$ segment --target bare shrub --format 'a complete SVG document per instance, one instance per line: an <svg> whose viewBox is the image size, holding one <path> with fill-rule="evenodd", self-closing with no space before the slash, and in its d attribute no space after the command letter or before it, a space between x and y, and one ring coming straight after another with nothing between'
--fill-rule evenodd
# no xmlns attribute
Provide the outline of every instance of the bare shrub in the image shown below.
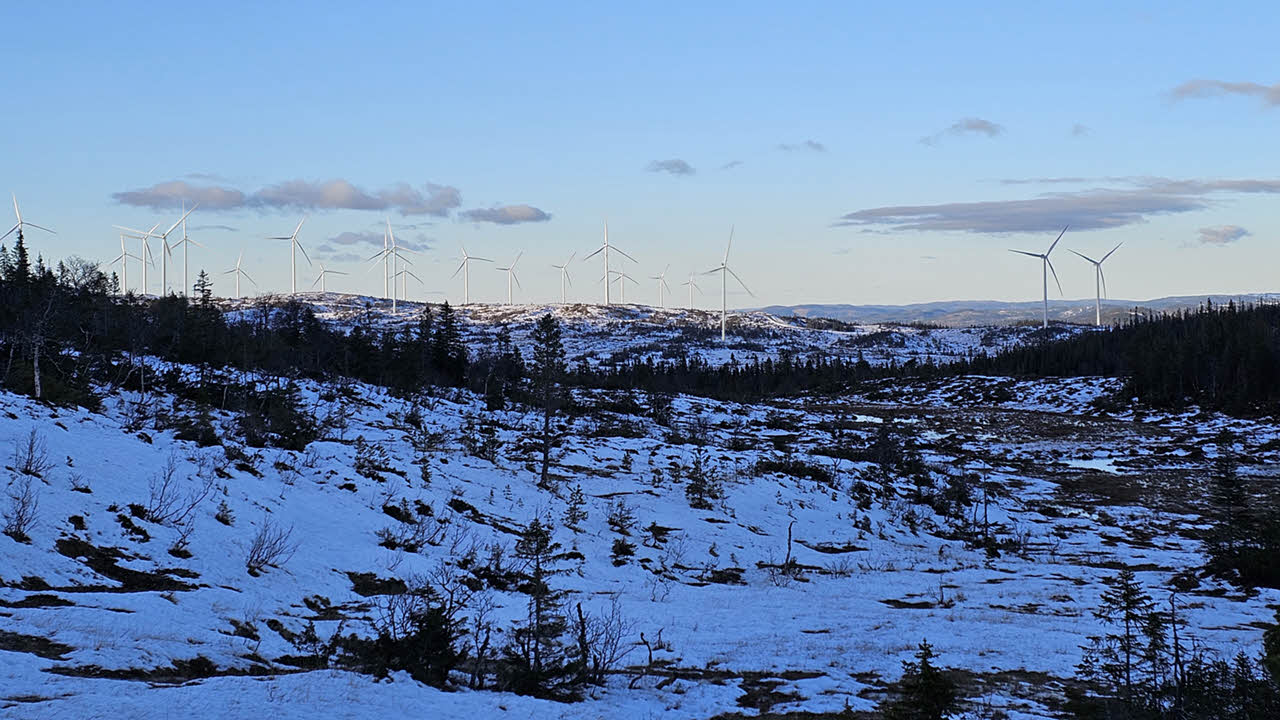
<svg viewBox="0 0 1280 720"><path fill-rule="evenodd" d="M617 668L620 664L635 648L635 643L625 643L623 639L632 632L633 624L624 617L616 597L613 597L608 610L599 614L584 613L581 603L577 603L574 630L580 660L582 664L582 681L603 686L606 676Z"/></svg>
<svg viewBox="0 0 1280 720"><path fill-rule="evenodd" d="M279 528L269 517L265 517L249 546L246 557L246 567L250 575L257 576L268 566L279 567L287 562L297 550L299 544L292 540L293 527Z"/></svg>
<svg viewBox="0 0 1280 720"><path fill-rule="evenodd" d="M23 474L36 477L41 477L52 468L53 464L49 457L46 442L43 435L32 429L25 438L16 444L12 456L12 464L14 469Z"/></svg>
<svg viewBox="0 0 1280 720"><path fill-rule="evenodd" d="M8 494L9 506L3 515L4 523L3 532L16 541L25 543L30 541L29 533L36 525L39 500L38 492L30 476L11 483Z"/></svg>
<svg viewBox="0 0 1280 720"><path fill-rule="evenodd" d="M215 490L214 476L205 473L199 481L184 492L184 482L179 478L177 457L171 454L163 469L149 481L149 496L145 511L146 518L152 522L180 526L187 525L197 509Z"/></svg>

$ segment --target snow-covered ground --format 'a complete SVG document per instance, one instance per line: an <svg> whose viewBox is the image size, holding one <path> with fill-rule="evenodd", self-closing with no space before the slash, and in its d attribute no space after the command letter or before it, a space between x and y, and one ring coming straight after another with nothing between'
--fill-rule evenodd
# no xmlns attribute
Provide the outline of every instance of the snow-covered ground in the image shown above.
<svg viewBox="0 0 1280 720"><path fill-rule="evenodd" d="M0 715L27 718L158 717L566 717L709 718L723 712L870 709L923 638L934 644L942 663L979 674L963 691L970 700L1008 709L1012 718L1053 717L1055 688L1072 675L1086 637L1101 632L1092 613L1106 578L1129 565L1160 601L1176 573L1203 565L1195 530L1203 526L1203 483L1219 429L1237 431L1246 472L1265 473L1279 458L1274 425L1217 416L1101 412L1092 401L1119 386L1105 378L1033 381L960 377L940 382L887 384L857 397L790 399L753 406L676 397L668 425L658 424L642 398L635 414L619 414L619 397L581 393L578 402L610 407L576 417L555 466L555 492L539 490L529 435L538 419L521 407L495 413L500 446L491 462L464 448L486 413L479 398L451 390L400 399L367 385L303 385L306 404L327 429L304 453L236 446L230 415L214 416L226 446L201 447L173 436L174 399L152 395L139 415L137 393L110 394L100 415L0 394L0 451L9 459L0 481L11 492L30 482L40 500L30 544L0 538ZM630 625L623 671L581 703L562 704L489 691L440 692L399 675L386 682L342 671L299 672L284 660L299 652L286 638L313 620L322 638L336 631L367 633L379 602L360 574L387 579L458 570L461 558L511 557L515 529L539 516L553 520L556 541L573 554L555 582L591 612L616 604ZM984 518L1003 545L997 558L954 538L955 522L910 499L914 481L883 473L867 460L835 460L830 449L856 451L870 446L888 427L919 452L932 481L972 472L989 487L964 505L964 518ZM1255 651L1278 593L1248 598L1215 581L1203 580L1179 598L1198 642L1224 653ZM183 498L210 486L184 526L141 520L129 504L145 505L169 466ZM290 531L296 554L256 576L246 570L247 545L266 523ZM415 553L380 546L380 531L405 529L384 507L403 503L414 510L431 539ZM725 496L706 511L689 507L684 479L699 456L725 485ZM380 481L355 472L356 439L384 448L391 460ZM610 551L619 534L607 519L621 502L635 518L628 536L636 555L617 566ZM506 629L526 608L523 594L491 590L496 627ZM17 460L34 430L52 465L36 478L19 473ZM424 480L406 418L416 403L431 441ZM664 642L655 655L669 671L634 681L648 657L636 644L641 634ZM576 532L561 521L574 485L587 494L587 518ZM512 308L510 318L487 306L484 322L528 325L544 308ZM221 675L190 680L174 667L201 657ZM790 460L829 472L830 480L775 471ZM776 570L789 555L800 565L797 577ZM654 523L669 530L661 541L643 531ZM190 558L171 553L185 532ZM607 329L616 308L598 320Z"/></svg>
<svg viewBox="0 0 1280 720"><path fill-rule="evenodd" d="M874 365L930 361L944 363L982 352L992 353L1025 340L1040 329L1028 326L970 327L936 327L884 324L849 325L799 317L785 318L759 311L730 311L726 319L728 343L720 343L720 311L628 305L556 304L473 304L454 308L465 337L471 341L489 341L505 326L518 344L523 345L538 318L550 312L563 322L567 355L573 365L581 359L593 365L631 360L700 359L713 365L778 357L784 352L800 358L812 355L853 359L863 358ZM398 302L393 310L391 300L333 293L303 293L297 299L312 305L320 319L344 330L360 322L374 328L403 328L415 322L423 307L422 303ZM259 303L281 302L285 298L261 298L250 301L224 301L231 317L242 317ZM1090 330L1084 326L1053 326L1055 336Z"/></svg>

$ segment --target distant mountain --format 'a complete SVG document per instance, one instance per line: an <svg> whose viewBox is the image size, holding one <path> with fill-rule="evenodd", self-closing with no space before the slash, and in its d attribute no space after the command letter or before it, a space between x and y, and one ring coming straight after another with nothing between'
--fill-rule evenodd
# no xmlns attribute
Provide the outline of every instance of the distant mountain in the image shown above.
<svg viewBox="0 0 1280 720"><path fill-rule="evenodd" d="M828 318L848 323L921 323L953 327L1014 324L1041 319L1041 301L1012 302L973 300L969 301L948 301L903 305L807 304L784 306L777 305L760 308L765 312L784 317L796 316ZM1280 302L1280 294L1262 294L1177 296L1141 301L1111 299L1102 301L1102 321L1107 324L1116 323L1136 309L1140 312L1165 312L1202 305L1207 300L1219 305L1229 302ZM1050 300L1049 305L1050 320L1074 323L1092 323L1095 318L1095 305L1093 299L1083 300Z"/></svg>

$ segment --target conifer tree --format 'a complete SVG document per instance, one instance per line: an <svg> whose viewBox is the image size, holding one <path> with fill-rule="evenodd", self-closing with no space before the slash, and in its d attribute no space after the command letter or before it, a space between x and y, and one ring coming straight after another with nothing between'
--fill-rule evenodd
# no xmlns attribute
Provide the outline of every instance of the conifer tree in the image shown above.
<svg viewBox="0 0 1280 720"><path fill-rule="evenodd" d="M549 313L540 318L532 334L534 345L532 361L532 377L535 395L542 409L543 421L540 435L541 447L541 462L539 487L549 489L549 471L552 449L557 439L552 426L553 415L562 402L562 392L559 384L564 374L566 362L560 322Z"/></svg>

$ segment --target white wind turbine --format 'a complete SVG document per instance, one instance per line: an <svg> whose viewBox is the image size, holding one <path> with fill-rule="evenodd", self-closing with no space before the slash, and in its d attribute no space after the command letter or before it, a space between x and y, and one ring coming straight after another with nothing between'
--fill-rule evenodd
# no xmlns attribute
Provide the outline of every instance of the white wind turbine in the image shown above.
<svg viewBox="0 0 1280 720"><path fill-rule="evenodd" d="M397 300L396 281L402 274L399 265L402 262L408 265L414 264L401 254L402 248L397 244L388 218L386 234L390 241L388 250L384 256L384 264L389 257L392 264L391 286L393 305L393 314L397 309ZM404 282L405 298L407 301L407 278ZM421 279L414 275L412 276L421 283ZM406 252L413 252L406 249L402 249Z"/></svg>
<svg viewBox="0 0 1280 720"><path fill-rule="evenodd" d="M1062 288L1049 258L1050 255L1069 227L1068 224L1055 240L1044 254L1012 249L1010 251L1016 253L1038 258L1042 260L1043 302L1043 317L1042 326L1044 330L1048 328L1047 278L1049 273L1053 274L1061 295Z"/></svg>
<svg viewBox="0 0 1280 720"><path fill-rule="evenodd" d="M450 278L456 277L461 271L464 279L464 305L469 304L469 265L470 261L495 262L490 259L468 255L466 248L459 243L460 248L462 252L462 261L458 268Z"/></svg>
<svg viewBox="0 0 1280 720"><path fill-rule="evenodd" d="M56 232L52 230L36 224L23 220L16 198L16 194L12 194L13 202L16 219L16 224L7 231L4 235L0 235L0 241L16 231L18 240L24 240L24 228L30 226L56 235Z"/></svg>
<svg viewBox="0 0 1280 720"><path fill-rule="evenodd" d="M515 285L522 288L515 273L515 268L520 258L522 257L523 251L520 251L514 261L508 267L495 267L496 270L507 272L508 286L508 294L507 305L513 304L512 283L514 280Z"/></svg>
<svg viewBox="0 0 1280 720"><path fill-rule="evenodd" d="M306 221L308 217L304 216L290 236L269 237L268 240L285 240L290 242L291 248L291 294L296 294L296 250L302 250L303 254L309 265L312 264L304 248L298 240L297 237L301 227Z"/></svg>
<svg viewBox="0 0 1280 720"><path fill-rule="evenodd" d="M695 273L690 271L688 280L681 285L689 287L688 309L693 310L693 292L696 288L701 295L702 293L701 288L695 283Z"/></svg>
<svg viewBox="0 0 1280 720"><path fill-rule="evenodd" d="M185 216L190 213L185 212L184 206L184 217L181 222L182 228L182 237L172 245L173 249L182 246L183 250L183 285L182 296L188 296L190 289L188 270L189 264L190 245L203 248L204 246L192 239L187 234L187 228Z"/></svg>
<svg viewBox="0 0 1280 720"><path fill-rule="evenodd" d="M402 299L408 303L407 292L407 280L410 276L417 281L421 286L425 284L422 279L406 267L400 269L393 278L393 287L396 278L400 278L402 284L401 291ZM393 313L394 311L394 300L393 302Z"/></svg>
<svg viewBox="0 0 1280 720"><path fill-rule="evenodd" d="M553 264L552 267L560 270L562 297L561 304L566 304L566 281L570 287L572 283L568 272L568 268L576 255L576 250L563 265L557 265Z"/></svg>
<svg viewBox="0 0 1280 720"><path fill-rule="evenodd" d="M665 276L670 267L669 263L661 274L648 278L657 281L660 299L660 308L665 308L665 295L664 291L671 291L665 279Z"/></svg>
<svg viewBox="0 0 1280 720"><path fill-rule="evenodd" d="M625 286L626 280L638 285L638 282L628 274L623 271L614 271L610 273L619 285L619 303L625 305Z"/></svg>
<svg viewBox="0 0 1280 720"><path fill-rule="evenodd" d="M241 291L240 280L242 276L256 287L256 282L242 269L243 251L241 251L234 267L222 274L234 274L236 282L235 287L235 298L238 299L241 297Z"/></svg>
<svg viewBox="0 0 1280 720"><path fill-rule="evenodd" d="M314 291L315 286L319 283L322 294L327 292L326 283L326 279L327 275L347 275L348 273L342 271L330 270L326 269L322 262L317 263L320 269L318 276L311 287Z"/></svg>
<svg viewBox="0 0 1280 720"><path fill-rule="evenodd" d="M607 220L604 226L604 240L602 246L593 252L583 258L584 262L598 254L603 253L604 271L602 278L604 282L605 296L605 305L610 305L610 283L609 252L611 249L617 252L623 256L636 262L634 258L615 246L611 246L609 241Z"/></svg>
<svg viewBox="0 0 1280 720"><path fill-rule="evenodd" d="M127 250L125 234L120 234L121 254L110 263L120 262L121 266L121 288L120 293L122 296L128 294L127 263L127 259L132 258L137 259L137 256L130 254Z"/></svg>
<svg viewBox="0 0 1280 720"><path fill-rule="evenodd" d="M168 242L167 238L180 224L183 228L183 234L185 238L185 222L188 216L200 205L198 203L189 210L185 210L180 219L174 223L164 232L158 236L162 241L162 289L161 296L168 295L168 283L167 272L168 260L172 257L171 247Z"/></svg>
<svg viewBox="0 0 1280 720"><path fill-rule="evenodd" d="M139 259L141 266L142 283L140 289L140 295L146 295L148 283L147 276L147 264L149 260L154 266L153 254L150 249L149 242L150 237L159 237L155 232L159 225L157 222L151 229L144 231L117 225L113 227L126 232L122 237L141 240Z"/></svg>
<svg viewBox="0 0 1280 720"><path fill-rule="evenodd" d="M721 337L722 342L726 341L727 310L727 275L732 275L747 293L754 298L754 294L727 264L728 257L731 249L734 230L732 226L727 247L721 265L706 272L703 274L713 274L719 271L722 275L722 304Z"/></svg>
<svg viewBox="0 0 1280 720"><path fill-rule="evenodd" d="M1094 260L1073 249L1070 251L1092 264L1095 268L1095 288L1096 292L1095 303L1095 326L1101 326L1100 307L1100 300L1106 293L1105 277L1102 269L1102 265L1124 242L1119 243L1099 260Z"/></svg>

